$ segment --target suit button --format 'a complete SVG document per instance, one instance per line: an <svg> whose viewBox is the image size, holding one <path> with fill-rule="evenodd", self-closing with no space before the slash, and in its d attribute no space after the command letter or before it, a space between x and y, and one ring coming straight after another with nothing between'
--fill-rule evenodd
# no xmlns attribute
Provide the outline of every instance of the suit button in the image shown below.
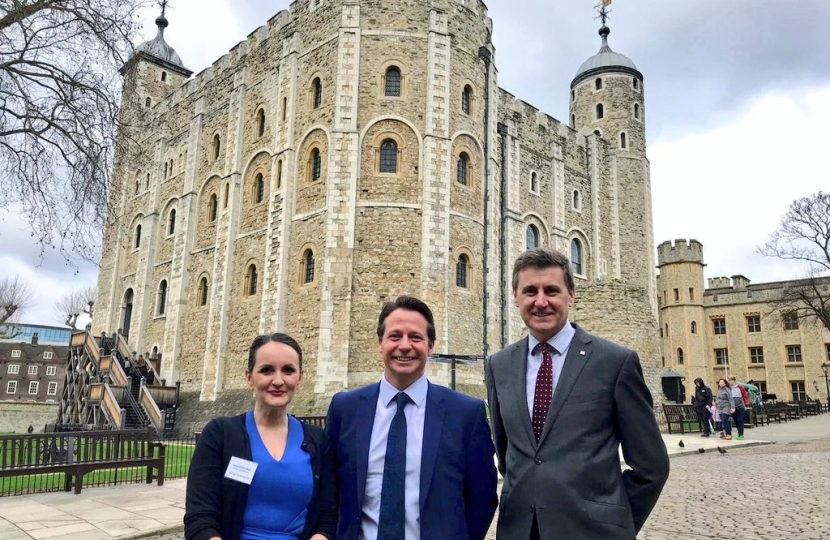
<svg viewBox="0 0 830 540"><path fill-rule="evenodd" d="M540 465L542 464L542 460L538 459L535 459L535 463L536 465Z"/></svg>

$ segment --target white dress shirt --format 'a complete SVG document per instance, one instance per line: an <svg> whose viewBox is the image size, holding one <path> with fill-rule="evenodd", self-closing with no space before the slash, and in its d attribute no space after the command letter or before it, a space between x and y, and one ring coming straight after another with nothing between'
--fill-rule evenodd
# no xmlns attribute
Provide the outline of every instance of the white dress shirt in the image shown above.
<svg viewBox="0 0 830 540"><path fill-rule="evenodd" d="M552 361L552 379L554 395L570 344L575 334L575 329L568 321L562 329L547 342L557 352L551 353ZM528 410L531 420L533 416L533 408L537 376L543 360L542 350L533 351L540 342L532 335L528 335L528 349L526 383L526 393Z"/></svg>
<svg viewBox="0 0 830 540"><path fill-rule="evenodd" d="M389 428L397 410L395 398L399 391L388 382L383 375L380 382L380 388L371 435L360 534L361 540L376 540L378 532L383 476ZM404 412L407 423L407 437L405 483L405 536L403 540L420 540L420 483L421 461L426 401L428 386L426 375L424 375L404 391L413 402L406 405Z"/></svg>

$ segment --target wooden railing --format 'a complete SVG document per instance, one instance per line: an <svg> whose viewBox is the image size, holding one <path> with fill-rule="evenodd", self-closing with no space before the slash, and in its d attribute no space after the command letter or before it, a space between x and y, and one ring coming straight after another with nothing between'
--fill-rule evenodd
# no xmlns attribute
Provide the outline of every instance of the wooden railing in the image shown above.
<svg viewBox="0 0 830 540"><path fill-rule="evenodd" d="M85 347L97 366L100 362L100 350L91 334L87 332L76 332L71 335L70 344L70 348Z"/></svg>
<svg viewBox="0 0 830 540"><path fill-rule="evenodd" d="M103 404L102 410L107 414L112 424L118 429L123 428L126 418L125 412L121 407L112 387L108 385L104 385L105 390L104 392L102 404Z"/></svg>
<svg viewBox="0 0 830 540"><path fill-rule="evenodd" d="M104 383L91 383L90 388L89 401L97 403L103 400L104 390Z"/></svg>
<svg viewBox="0 0 830 540"><path fill-rule="evenodd" d="M162 413L150 393L146 385L142 385L140 390L139 401L141 405L144 409L157 433L162 433L164 428L164 419Z"/></svg>
<svg viewBox="0 0 830 540"><path fill-rule="evenodd" d="M121 365L118 361L111 361L110 369L109 371L111 380L115 384L122 386L128 386L127 376Z"/></svg>
<svg viewBox="0 0 830 540"><path fill-rule="evenodd" d="M145 386L146 390L152 397L156 404L167 405L176 403L176 399L177 387L173 386L157 386Z"/></svg>

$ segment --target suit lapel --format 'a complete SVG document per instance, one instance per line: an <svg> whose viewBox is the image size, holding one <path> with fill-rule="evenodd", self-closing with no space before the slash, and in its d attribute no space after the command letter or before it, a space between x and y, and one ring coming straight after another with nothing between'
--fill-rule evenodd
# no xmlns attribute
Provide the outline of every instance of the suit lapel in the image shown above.
<svg viewBox="0 0 830 540"><path fill-rule="evenodd" d="M513 391L514 395L517 396L520 413L520 421L531 449L537 445L533 431L532 422L527 406L527 375L528 337L517 343L511 353L511 366L518 366L517 371L517 376L513 377L514 386Z"/></svg>
<svg viewBox="0 0 830 540"><path fill-rule="evenodd" d="M421 512L423 512L425 501L429 491L442 432L446 410L444 399L439 395L439 391L430 383L428 388L424 421L419 496L419 505Z"/></svg>
<svg viewBox="0 0 830 540"><path fill-rule="evenodd" d="M379 392L379 383L366 388L368 390L360 395L355 419L356 427L354 441L355 446L354 451L356 466L356 499L359 503L357 508L361 508L363 504L368 467L369 452L371 440L371 436Z"/></svg>
<svg viewBox="0 0 830 540"><path fill-rule="evenodd" d="M591 337L575 324L576 332L569 347L554 393L553 398L539 442L540 446L553 426L576 381L591 355L593 349L590 345Z"/></svg>

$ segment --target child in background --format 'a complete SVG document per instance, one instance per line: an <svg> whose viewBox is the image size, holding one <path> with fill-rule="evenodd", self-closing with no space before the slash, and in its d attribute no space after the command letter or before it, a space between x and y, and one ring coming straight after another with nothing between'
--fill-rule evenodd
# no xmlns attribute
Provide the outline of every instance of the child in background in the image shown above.
<svg viewBox="0 0 830 540"><path fill-rule="evenodd" d="M720 420L719 415L717 411L717 407L713 404L712 404L707 408L711 415L710 424L714 425L713 426L712 431L719 431L723 434L722 426L720 426Z"/></svg>

